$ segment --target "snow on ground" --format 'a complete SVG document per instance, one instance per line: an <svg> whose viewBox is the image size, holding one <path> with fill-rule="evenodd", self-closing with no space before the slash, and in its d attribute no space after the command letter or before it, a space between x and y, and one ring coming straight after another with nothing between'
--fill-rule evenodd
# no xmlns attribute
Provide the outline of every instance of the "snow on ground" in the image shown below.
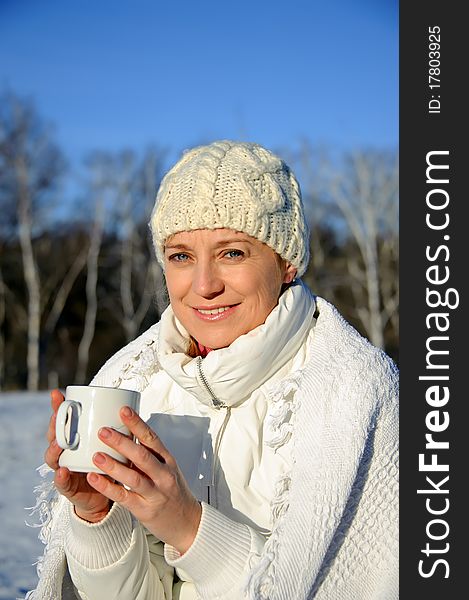
<svg viewBox="0 0 469 600"><path fill-rule="evenodd" d="M37 537L39 529L25 526L25 520L32 521L24 507L31 507L35 502L32 490L41 480L35 469L42 463L46 444L45 435L50 415L50 400L48 392L33 393L21 392L19 393L0 393L0 588L0 600L13 600L19 597L24 597L25 592L36 586L36 569L33 565L42 552L44 547Z"/></svg>

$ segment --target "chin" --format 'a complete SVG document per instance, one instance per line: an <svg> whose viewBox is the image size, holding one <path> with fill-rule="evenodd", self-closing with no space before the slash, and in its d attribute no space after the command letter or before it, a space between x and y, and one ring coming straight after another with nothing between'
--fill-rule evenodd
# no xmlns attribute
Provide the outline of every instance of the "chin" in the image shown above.
<svg viewBox="0 0 469 600"><path fill-rule="evenodd" d="M200 336L193 335L198 342L204 346L211 349L219 349L224 348L230 345L238 336L233 336L233 332L230 332L230 335L213 335L207 336L205 332L200 332Z"/></svg>
<svg viewBox="0 0 469 600"><path fill-rule="evenodd" d="M203 338L198 340L202 345L213 350L224 348L229 346L234 340L235 339L230 338L222 340L218 339L215 340L211 339L206 339L205 342Z"/></svg>

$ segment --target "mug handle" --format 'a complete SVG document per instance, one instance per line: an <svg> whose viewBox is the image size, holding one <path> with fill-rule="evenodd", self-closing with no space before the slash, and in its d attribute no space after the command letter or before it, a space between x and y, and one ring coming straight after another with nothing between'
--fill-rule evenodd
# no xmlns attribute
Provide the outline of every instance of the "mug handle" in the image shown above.
<svg viewBox="0 0 469 600"><path fill-rule="evenodd" d="M67 441L65 434L65 425L66 425L68 409L72 407L72 419L76 412L76 419L81 415L81 406L78 402L70 400L65 400L58 408L56 422L56 437L58 445L64 449L74 449L78 446L80 435L76 432L73 440Z"/></svg>

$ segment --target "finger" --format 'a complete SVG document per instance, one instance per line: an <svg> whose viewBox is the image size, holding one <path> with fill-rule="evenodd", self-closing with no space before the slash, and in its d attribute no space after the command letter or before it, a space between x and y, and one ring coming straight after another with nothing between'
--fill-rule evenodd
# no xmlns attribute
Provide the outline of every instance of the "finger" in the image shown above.
<svg viewBox="0 0 469 600"><path fill-rule="evenodd" d="M63 495L67 497L72 496L75 491L74 489L74 485L71 473L67 467L61 467L56 470L54 477L54 483L58 491Z"/></svg>
<svg viewBox="0 0 469 600"><path fill-rule="evenodd" d="M58 409L60 405L64 400L64 396L60 391L59 389L55 389L50 392L51 398L51 405L54 412L56 412Z"/></svg>
<svg viewBox="0 0 469 600"><path fill-rule="evenodd" d="M56 471L59 467L58 459L63 450L62 448L58 446L57 442L54 438L51 442L46 451L44 455L44 459L46 463L50 467Z"/></svg>
<svg viewBox="0 0 469 600"><path fill-rule="evenodd" d="M135 468L131 468L125 465L106 454L101 452L96 452L93 457L93 461L98 468L105 472L108 476L131 489L134 492L144 497L155 489L155 483L141 471Z"/></svg>
<svg viewBox="0 0 469 600"><path fill-rule="evenodd" d="M49 443L53 441L55 439L56 435L56 418L57 414L55 411L50 417L48 429L46 435L47 440Z"/></svg>
<svg viewBox="0 0 469 600"><path fill-rule="evenodd" d="M51 405L53 412L49 422L49 425L46 436L47 440L50 442L55 438L56 416L58 408L63 401L64 397L58 389L51 390Z"/></svg>
<svg viewBox="0 0 469 600"><path fill-rule="evenodd" d="M176 466L176 463L173 457L166 448L154 430L147 425L139 416L138 414L129 407L123 407L120 412L121 420L135 436L139 441L140 443L149 448L158 455L160 461L172 466Z"/></svg>
<svg viewBox="0 0 469 600"><path fill-rule="evenodd" d="M51 416L49 422L48 431L47 429L46 437L48 442L52 442L56 437L56 429L57 415L57 411L55 411Z"/></svg>
<svg viewBox="0 0 469 600"><path fill-rule="evenodd" d="M135 507L136 501L140 500L138 496L121 485L117 484L110 480L106 476L93 472L87 474L87 480L90 486L112 501L120 504L130 510Z"/></svg>
<svg viewBox="0 0 469 600"><path fill-rule="evenodd" d="M155 456L155 451L143 444L138 444L127 436L111 428L104 427L99 430L98 434L100 439L107 445L132 462L134 466L144 474L157 483L162 473L162 469L166 469L165 460L161 457ZM127 482L121 482L127 485Z"/></svg>

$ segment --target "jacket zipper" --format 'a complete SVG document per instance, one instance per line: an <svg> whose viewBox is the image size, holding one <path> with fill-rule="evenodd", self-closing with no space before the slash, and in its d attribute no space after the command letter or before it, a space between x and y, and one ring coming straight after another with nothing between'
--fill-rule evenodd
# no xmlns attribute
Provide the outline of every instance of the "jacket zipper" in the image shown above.
<svg viewBox="0 0 469 600"><path fill-rule="evenodd" d="M197 359L196 366L199 377L204 386L210 395L212 401L213 407L217 409L224 408L228 408L223 402L218 399L208 382L206 377L202 369L202 357L198 356Z"/></svg>
<svg viewBox="0 0 469 600"><path fill-rule="evenodd" d="M200 379L211 398L213 407L218 410L225 407L227 410L220 428L218 430L215 441L214 448L210 482L207 491L208 504L215 505L216 507L216 492L212 499L209 488L213 488L215 493L216 477L216 469L218 465L218 455L223 435L231 413L231 407L227 406L221 401L217 397L213 391L202 369L202 357L198 356L196 364L197 370ZM215 504L211 503L215 500Z"/></svg>

